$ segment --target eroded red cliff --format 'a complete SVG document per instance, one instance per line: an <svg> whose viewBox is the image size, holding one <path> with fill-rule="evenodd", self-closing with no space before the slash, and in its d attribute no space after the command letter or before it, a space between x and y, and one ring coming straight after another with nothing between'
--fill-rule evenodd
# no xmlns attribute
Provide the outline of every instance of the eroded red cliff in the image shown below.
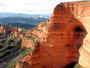
<svg viewBox="0 0 90 68"><path fill-rule="evenodd" d="M43 24L43 23L39 25L34 29L31 30L33 31L30 31L26 32L37 36L39 39L38 47L37 47L35 52L32 54L32 58L30 55L31 61L24 61L27 63L31 62L31 68L63 68L68 64L69 64L73 62L78 62L79 53L79 49L80 47L83 43L83 39L84 39L86 35L86 31L84 27L81 22L77 19L78 15L76 15L81 13L81 10L80 12L75 9L82 9L79 6L84 3L89 3L87 2L68 2L66 3L61 3L57 5L54 9L52 17L49 20L49 21ZM29 58L30 57L26 58L25 59L25 60ZM30 67L27 67L28 65L25 67L28 68ZM79 8L76 7L78 6Z"/></svg>
<svg viewBox="0 0 90 68"><path fill-rule="evenodd" d="M32 55L31 54L25 57L24 57L22 61L26 62L25 63L23 66L25 67L23 68L63 68L68 64L72 63L73 62L78 62L79 60L79 48L80 48L82 44L83 46L83 41L87 33L86 29L84 28L89 28L89 26L87 25L85 25L85 22L89 24L89 18L86 17L89 17L89 11L90 7L89 6L90 2L82 1L84 2L67 2L58 4L54 9L52 17L50 18L48 22L43 22L36 27L31 30L27 31L26 34L27 35L32 34L30 35L34 35L39 38L38 46L35 51L34 51ZM82 50L83 52L81 56L80 55L81 60L83 58L83 54L87 54L86 53L83 48ZM81 66L82 65L85 65L86 61L83 60L84 64L80 61ZM22 46L26 46L25 43L27 44L28 43L24 41L24 45ZM89 50L89 45L88 48L86 46L88 52ZM18 68L20 68L18 64L17 67ZM29 43L30 45L32 44L30 43ZM86 10L88 11L85 11ZM83 25L84 24L84 27Z"/></svg>

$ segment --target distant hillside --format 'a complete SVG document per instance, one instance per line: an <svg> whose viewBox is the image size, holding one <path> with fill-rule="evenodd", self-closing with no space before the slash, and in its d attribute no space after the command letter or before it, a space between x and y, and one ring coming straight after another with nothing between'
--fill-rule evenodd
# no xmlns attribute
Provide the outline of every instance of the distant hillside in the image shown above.
<svg viewBox="0 0 90 68"><path fill-rule="evenodd" d="M7 17L3 18L0 18L0 24L4 24L13 23L27 23L25 24L30 23L32 24L32 23L35 24L36 24L43 21L47 21L48 19L49 18L39 17Z"/></svg>
<svg viewBox="0 0 90 68"><path fill-rule="evenodd" d="M44 16L37 15L33 15L29 16L31 15L20 14L16 15L18 14L14 15L16 14L9 14L11 15L7 14L6 15L4 14L0 14L0 24L9 24L13 26L17 26L18 25L20 27L24 27L28 29L28 28L32 28L41 22L46 21L48 20L49 16L48 16L42 15ZM7 17L6 18L6 16L7 16Z"/></svg>
<svg viewBox="0 0 90 68"><path fill-rule="evenodd" d="M20 17L25 17L38 16L51 16L48 14L30 14L18 13L0 13L0 18L5 17L17 17L15 16Z"/></svg>
<svg viewBox="0 0 90 68"><path fill-rule="evenodd" d="M26 23L28 24L24 23L8 23L12 26L17 27L17 26L22 28L29 29L30 29L36 26L37 25L30 24Z"/></svg>

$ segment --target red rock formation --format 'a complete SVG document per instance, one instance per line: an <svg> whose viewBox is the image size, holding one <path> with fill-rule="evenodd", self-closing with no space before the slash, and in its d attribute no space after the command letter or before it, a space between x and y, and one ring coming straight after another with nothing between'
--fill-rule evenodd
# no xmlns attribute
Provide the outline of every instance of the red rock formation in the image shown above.
<svg viewBox="0 0 90 68"><path fill-rule="evenodd" d="M86 37L85 37L83 46L80 48L80 54L79 63L82 67L89 68L90 68L90 2L84 2L80 4L80 15L81 16L77 17L82 23L83 24L87 31L88 32ZM77 11L79 11L78 9Z"/></svg>
<svg viewBox="0 0 90 68"><path fill-rule="evenodd" d="M44 26L47 27L46 36L44 36L44 30L42 33L43 35L41 36L38 35L42 35L38 33L37 34L35 34L41 38L44 37L42 36L46 37L46 41L42 42L42 41L39 42L38 47L37 47L35 52L32 54L32 58L30 55L31 60L30 58L31 61L24 61L29 64L31 62L32 65L29 67L27 66L29 65L25 65L24 64L25 68L63 68L68 64L72 63L73 62L78 62L79 53L78 52L80 51L78 51L80 47L83 43L83 39L84 39L86 35L86 31L84 27L81 22L77 19L76 14L77 14L75 10L76 7L74 7L84 2L69 2L67 3L61 3L56 6L53 13L52 18L51 16L49 23L48 21L48 25ZM34 34L33 31L32 33Z"/></svg>
<svg viewBox="0 0 90 68"><path fill-rule="evenodd" d="M47 38L47 42L43 43L42 42L38 45L40 46L37 52L33 53L32 62L32 67L30 68L44 68L42 67L49 68L62 68L66 65L73 62L77 62L78 60L79 54L78 52L79 48L82 44L84 38L86 34L86 31L84 27L81 23L81 22L76 19L73 13L76 10L73 10L74 6L72 5L77 5L77 3L73 4L74 3L60 3L62 4L58 4L55 8L52 16L49 22L48 22L49 24L47 25L48 29Z"/></svg>

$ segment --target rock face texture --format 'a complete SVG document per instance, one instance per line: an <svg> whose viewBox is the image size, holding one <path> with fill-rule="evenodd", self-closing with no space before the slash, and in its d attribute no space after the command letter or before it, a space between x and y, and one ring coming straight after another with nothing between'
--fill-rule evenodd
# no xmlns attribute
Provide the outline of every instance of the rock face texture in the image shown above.
<svg viewBox="0 0 90 68"><path fill-rule="evenodd" d="M79 2L73 3L74 7L75 7L74 12L75 13L73 13L75 18L79 20L83 25L85 28L87 32L87 34L85 38L84 39L83 44L79 51L80 53L79 64L84 67L86 68L90 68L90 56L89 58L90 54L90 1L82 1L84 2Z"/></svg>
<svg viewBox="0 0 90 68"><path fill-rule="evenodd" d="M20 55L25 57L22 57L18 60L16 61L19 61L14 68L69 68L73 68L74 64L79 62L79 63L82 67L89 68L90 68L90 64L89 66L90 60L89 56L90 54L90 48L89 44L90 38L90 30L89 32L90 26L90 21L89 23L90 17L89 18L90 14L90 2L86 1L82 1L84 2L67 2L58 4L54 9L53 13L49 21L40 23L38 26L32 29L25 32L22 31L22 29L15 28L11 28L11 31L8 31L10 30L6 28L6 30L2 25L0 28L0 43L2 43L3 45L0 44L1 50L0 52L1 52L5 53L6 59L7 59L8 61L7 56L9 57L5 52L7 52L6 51L2 49L6 47L2 47L4 46L7 44L9 46L5 49L7 50L8 49L12 52L11 48L16 48L14 47L9 47L10 45L11 44L6 42L9 41L13 42L12 38L16 38L14 40L17 38L19 38L21 43L20 44L19 49L21 49L24 51L19 53ZM4 39L4 42L6 43L3 43L3 39L2 38L5 38L7 34L9 34L13 37L10 39L7 38L6 40ZM4 64L3 66L0 62L0 68L3 68ZM4 58L2 53L0 53L1 54L0 56L3 58ZM7 60L2 59L1 58L2 61L6 61ZM14 67L8 67L9 68L13 68ZM15 44L16 43L12 44L15 45ZM14 55L15 55L15 53L13 53ZM14 51L17 52L19 51ZM88 35L87 33L88 31ZM16 41L18 41L17 39ZM9 32L11 33L8 33ZM16 57L17 55L15 56Z"/></svg>
<svg viewBox="0 0 90 68"><path fill-rule="evenodd" d="M53 13L51 17L48 22L44 22L40 24L36 27L31 30L28 30L23 36L22 34L20 35L16 34L19 32L15 33L15 37L18 37L18 35L21 40L22 38L22 43L21 47L24 48L30 48L34 49L34 51L18 61L20 61L20 63L17 63L16 68L73 68L74 63L78 63L78 60L80 65L81 65L84 67L90 68L89 66L84 63L87 63L88 65L89 61L88 61L90 58L86 59L88 54L84 50L88 51L89 53L89 46L84 46L83 43L84 38L85 38L88 30L89 33L89 26L85 24L88 23L89 25L89 21L87 17L89 13L89 7L85 7L88 6L89 6L90 2L82 1L84 2L67 2L58 4L54 9ZM79 54L79 48L80 50L80 55ZM86 30L87 26L88 28L86 32ZM0 31L1 33L4 31ZM80 61L79 59L79 55L80 57ZM82 65L86 65L87 66L84 66ZM3 29L1 28L0 28L1 30ZM82 47L80 46L83 45ZM68 65L71 64L73 65Z"/></svg>
<svg viewBox="0 0 90 68"><path fill-rule="evenodd" d="M84 2L80 3L80 4L79 8L80 6L80 10L76 10L81 12L78 12L81 14L79 15L81 16L77 17L82 23L86 29L87 30L87 34L84 40L83 46L80 48L80 53L79 64L84 67L86 68L90 68L90 56L89 58L90 54L90 2Z"/></svg>
<svg viewBox="0 0 90 68"><path fill-rule="evenodd" d="M82 22L79 21L77 17L80 12L76 12L78 11L75 9L80 9L76 7L83 3L85 3L83 2L68 2L66 3L61 3L56 6L53 12L53 14L49 21L48 20L47 25L43 26L44 27L38 26L37 29L39 29L41 27L42 32L41 33L37 31L36 35L41 38L40 39L38 45L38 46L34 52L33 52L31 60L31 65L32 63L31 68L33 68L67 68L67 64L73 63L77 63L78 61L79 53L79 49L82 44L83 44L83 40L85 37L87 33L86 30L83 25ZM35 34L33 31L36 31L34 30L30 33ZM40 41L43 37L45 40ZM29 65L26 65L26 67L26 68L30 68L30 67L27 67ZM28 63L30 62L24 61ZM85 2L86 3L87 3L89 2Z"/></svg>

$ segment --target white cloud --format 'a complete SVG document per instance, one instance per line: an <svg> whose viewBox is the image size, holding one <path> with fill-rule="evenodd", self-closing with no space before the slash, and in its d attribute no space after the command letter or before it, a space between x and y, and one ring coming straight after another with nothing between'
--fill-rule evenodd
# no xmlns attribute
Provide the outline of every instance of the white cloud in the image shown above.
<svg viewBox="0 0 90 68"><path fill-rule="evenodd" d="M19 13L28 13L33 14L31 13L35 14L48 13L52 13L52 11L56 4L61 3L59 2L63 2L66 1L64 2L69 1L73 1L71 0L0 0L0 12L10 12L14 13L12 12ZM74 1L76 0L72 0Z"/></svg>

